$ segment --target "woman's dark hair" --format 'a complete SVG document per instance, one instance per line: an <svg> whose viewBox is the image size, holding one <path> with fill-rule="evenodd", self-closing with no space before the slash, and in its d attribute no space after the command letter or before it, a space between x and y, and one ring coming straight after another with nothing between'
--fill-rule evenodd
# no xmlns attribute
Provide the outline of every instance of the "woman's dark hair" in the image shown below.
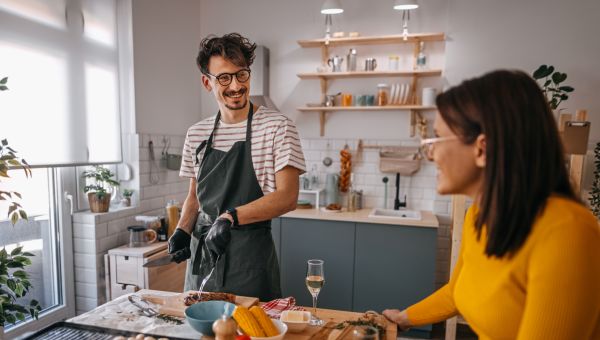
<svg viewBox="0 0 600 340"><path fill-rule="evenodd" d="M237 33L231 33L220 37L209 35L201 41L199 53L196 59L197 64L203 74L207 74L209 61L212 56L220 56L236 65L240 67L250 67L254 60L254 52L256 48L256 44L251 42L246 38Z"/></svg>
<svg viewBox="0 0 600 340"><path fill-rule="evenodd" d="M472 144L480 134L485 135L486 146L485 155L484 181L475 225L479 238L483 229L487 234L486 255L500 257L512 255L522 246L530 232L535 219L543 210L550 195L555 193L577 201L568 177L562 146L554 117L538 85L529 75L520 71L498 70L464 82L437 96L436 103L442 118L463 143Z"/></svg>

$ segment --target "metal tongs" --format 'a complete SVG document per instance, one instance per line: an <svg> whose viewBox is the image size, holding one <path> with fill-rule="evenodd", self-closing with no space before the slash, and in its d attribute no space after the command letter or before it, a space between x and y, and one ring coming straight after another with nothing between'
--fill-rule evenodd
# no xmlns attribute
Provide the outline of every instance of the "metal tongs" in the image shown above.
<svg viewBox="0 0 600 340"><path fill-rule="evenodd" d="M144 315L148 317L153 317L159 314L154 308L150 307L150 305L145 301L144 301L137 296L131 294L128 298L129 302L131 303L139 309L142 313ZM137 297L137 302L136 300Z"/></svg>

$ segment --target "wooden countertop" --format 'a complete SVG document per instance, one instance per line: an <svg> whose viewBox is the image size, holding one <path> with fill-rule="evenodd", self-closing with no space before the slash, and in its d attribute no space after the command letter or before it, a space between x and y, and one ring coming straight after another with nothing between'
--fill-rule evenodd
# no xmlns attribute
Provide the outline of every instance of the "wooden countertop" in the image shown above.
<svg viewBox="0 0 600 340"><path fill-rule="evenodd" d="M368 216L373 209L363 209L352 212L325 212L315 209L297 209L281 216L285 218L294 218L313 219L333 221L355 222L380 224L397 225L428 227L436 228L439 227L439 222L436 216L430 211L421 211L421 220L398 219L386 218L373 218Z"/></svg>
<svg viewBox="0 0 600 340"><path fill-rule="evenodd" d="M185 319L180 325L166 323L163 321L141 315L136 307L130 304L127 298L128 294L106 303L88 312L72 318L66 321L80 324L97 326L127 331L151 334L168 337L170 336L179 338L190 339L198 339L200 334L191 328ZM317 316L326 322L332 321L339 323L348 320L356 320L363 314L354 312L326 309L317 308ZM300 333L295 333L289 332L285 334L284 340L307 340L314 334L319 331L321 327L310 326ZM149 294L167 296L171 296L177 293L145 289L132 294L135 295ZM396 340L397 334L397 328L395 324L389 323L386 329L386 340ZM305 307L305 309L312 312L312 308ZM214 339L211 337L202 337L202 339Z"/></svg>

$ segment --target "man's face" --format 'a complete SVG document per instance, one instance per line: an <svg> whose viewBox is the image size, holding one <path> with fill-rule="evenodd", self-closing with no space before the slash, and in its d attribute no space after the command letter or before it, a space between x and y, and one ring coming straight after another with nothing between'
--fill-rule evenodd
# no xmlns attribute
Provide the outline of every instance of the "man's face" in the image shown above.
<svg viewBox="0 0 600 340"><path fill-rule="evenodd" d="M228 60L220 56L212 56L209 61L208 70L211 75L203 75L202 79L205 88L213 93L220 107L223 106L230 110L240 110L245 108L248 102L250 83L250 77L241 83L235 75L230 76L231 82L227 85L222 85L217 78L225 73L234 74L240 71L248 68L238 66L232 63Z"/></svg>

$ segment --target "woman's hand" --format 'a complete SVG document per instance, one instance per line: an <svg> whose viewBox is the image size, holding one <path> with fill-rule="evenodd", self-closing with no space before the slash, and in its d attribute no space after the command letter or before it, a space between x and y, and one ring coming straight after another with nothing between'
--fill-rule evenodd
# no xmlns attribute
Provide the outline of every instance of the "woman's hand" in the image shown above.
<svg viewBox="0 0 600 340"><path fill-rule="evenodd" d="M386 318L392 322L396 323L401 331L405 331L412 327L412 324L410 324L406 310L401 311L397 309L385 309L382 314L383 314Z"/></svg>

